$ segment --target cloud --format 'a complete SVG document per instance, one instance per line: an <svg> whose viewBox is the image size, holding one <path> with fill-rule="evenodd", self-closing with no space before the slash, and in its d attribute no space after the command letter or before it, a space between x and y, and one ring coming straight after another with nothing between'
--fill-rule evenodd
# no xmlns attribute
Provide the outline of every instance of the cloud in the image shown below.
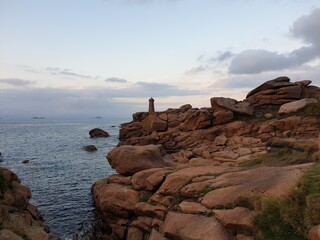
<svg viewBox="0 0 320 240"><path fill-rule="evenodd" d="M129 82L125 79L118 78L116 77L109 77L111 78L107 78L105 81L105 82L116 83L127 83Z"/></svg>
<svg viewBox="0 0 320 240"><path fill-rule="evenodd" d="M200 65L200 66L192 68L184 73L188 75L193 75L203 72L207 70L207 68L202 65Z"/></svg>
<svg viewBox="0 0 320 240"><path fill-rule="evenodd" d="M228 60L234 56L234 54L233 53L229 51L224 51L226 52L221 53L216 57L211 60L215 60L220 62Z"/></svg>
<svg viewBox="0 0 320 240"><path fill-rule="evenodd" d="M255 50L257 49L246 50L236 55L232 60L228 69L230 74L255 74L269 71L289 69L306 63L319 57L320 57L320 31L315 30L320 28L320 8L317 8L308 15L300 17L295 21L290 29L290 32L293 37L297 39L302 39L306 45L302 47L287 53L280 53L261 49Z"/></svg>
<svg viewBox="0 0 320 240"><path fill-rule="evenodd" d="M0 83L10 84L9 85L20 87L18 86L25 86L30 85L35 83L35 81L25 80L20 79L16 78L8 78L6 79L0 79Z"/></svg>
<svg viewBox="0 0 320 240"><path fill-rule="evenodd" d="M1 117L10 116L25 116L30 117L34 116L55 117L73 117L77 116L86 117L100 116L105 117L127 117L135 112L147 109L148 100L151 96L157 99L161 97L164 98L174 96L185 97L199 95L199 91L190 90L177 87L172 85L159 83L149 83L141 81L120 89L111 87L96 87L81 89L40 88L14 88L0 89L0 109ZM118 98L145 98L145 103L139 104L129 101L117 102ZM175 101L170 104L175 106Z"/></svg>
<svg viewBox="0 0 320 240"><path fill-rule="evenodd" d="M291 33L293 37L301 39L305 42L320 46L320 32L317 30L320 29L320 8L317 8L313 10L311 14L303 16L297 19L293 24L290 30Z"/></svg>
<svg viewBox="0 0 320 240"><path fill-rule="evenodd" d="M186 89L171 85L162 83L153 83L139 81L131 88L127 89L132 95L133 91L136 95L136 97L141 97L139 96L146 97L151 97L176 96L181 96L196 95L200 94L200 91Z"/></svg>
<svg viewBox="0 0 320 240"><path fill-rule="evenodd" d="M93 77L88 75L84 75L72 72L70 69L63 69L56 67L48 67L44 70L50 71L52 75L62 75L74 77L83 78L91 79L95 77Z"/></svg>

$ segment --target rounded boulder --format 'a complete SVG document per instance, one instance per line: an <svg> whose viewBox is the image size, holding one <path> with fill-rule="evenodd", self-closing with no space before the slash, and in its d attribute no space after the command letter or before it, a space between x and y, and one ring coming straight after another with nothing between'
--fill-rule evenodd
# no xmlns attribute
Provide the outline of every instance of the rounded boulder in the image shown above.
<svg viewBox="0 0 320 240"><path fill-rule="evenodd" d="M95 128L89 131L89 133L90 137L93 138L104 137L108 137L109 135L109 133L99 128Z"/></svg>

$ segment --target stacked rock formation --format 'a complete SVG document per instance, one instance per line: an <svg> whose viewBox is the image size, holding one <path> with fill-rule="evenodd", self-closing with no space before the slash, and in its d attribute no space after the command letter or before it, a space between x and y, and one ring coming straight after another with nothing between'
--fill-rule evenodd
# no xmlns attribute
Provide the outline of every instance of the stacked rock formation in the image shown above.
<svg viewBox="0 0 320 240"><path fill-rule="evenodd" d="M292 115L278 112L282 105L308 98L306 105L320 101L320 88L310 86L311 81L305 81L290 83L288 78L282 77L267 82L250 92L245 100L240 102L229 98L211 98L211 108L197 109L188 104L176 109L171 109L161 112L141 112L133 114L133 121L123 125L120 131L120 145L106 155L109 163L118 173L95 183L92 188L95 204L105 220L108 234L114 239L158 240L171 239L188 239L192 240L209 239L252 239L256 229L252 221L257 212L243 203L258 196L284 197L298 185L304 172L311 167L312 163L278 167L262 167L249 169L237 166L241 162L256 158L267 152L266 142L273 137L317 143L320 129L320 119L316 116Z"/></svg>
<svg viewBox="0 0 320 240"><path fill-rule="evenodd" d="M41 240L49 240L48 228L44 225L36 207L29 203L29 199L31 198L31 192L29 188L20 184L20 181L16 174L5 168L0 168L1 191L0 194L0 239L20 240L24 239Z"/></svg>

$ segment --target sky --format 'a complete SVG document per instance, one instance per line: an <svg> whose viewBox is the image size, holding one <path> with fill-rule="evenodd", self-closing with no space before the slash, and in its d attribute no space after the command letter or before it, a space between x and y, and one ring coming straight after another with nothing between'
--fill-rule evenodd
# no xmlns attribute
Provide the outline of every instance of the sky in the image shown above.
<svg viewBox="0 0 320 240"><path fill-rule="evenodd" d="M149 98L154 97L156 112L181 106L188 103L195 107L210 107L210 97L230 97L242 101L249 91L266 81L281 76L287 76L293 81L309 79L316 85L320 85L320 0L67 0L0 0L0 118L27 118L36 116L51 118L130 117L133 112L147 111Z"/></svg>

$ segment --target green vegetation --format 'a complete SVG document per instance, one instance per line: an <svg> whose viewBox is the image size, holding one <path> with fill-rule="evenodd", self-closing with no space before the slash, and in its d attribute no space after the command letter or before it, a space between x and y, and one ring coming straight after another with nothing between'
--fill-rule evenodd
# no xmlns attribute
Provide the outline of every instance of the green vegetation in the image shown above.
<svg viewBox="0 0 320 240"><path fill-rule="evenodd" d="M313 116L320 116L320 102L315 102L317 103L313 103L309 105L308 105L304 108L297 112L299 113L296 113L300 115Z"/></svg>
<svg viewBox="0 0 320 240"><path fill-rule="evenodd" d="M0 172L0 190L1 196L3 195L5 191L9 188L9 184L4 178L3 174Z"/></svg>
<svg viewBox="0 0 320 240"><path fill-rule="evenodd" d="M248 210L253 210L257 208L255 207L259 202L261 198L260 196L247 196L249 197L239 196L235 201L227 203L225 207L227 209L233 209L236 207L244 207L250 209Z"/></svg>
<svg viewBox="0 0 320 240"><path fill-rule="evenodd" d="M150 198L152 195L152 193L151 192L147 192L145 195L140 198L140 202L147 202Z"/></svg>
<svg viewBox="0 0 320 240"><path fill-rule="evenodd" d="M307 239L306 234L311 227L320 223L320 164L317 164L303 176L301 185L297 188L286 198L268 198L262 199L261 206L262 210L255 218L254 223L258 229L256 239L268 239L281 240L285 239L296 240L300 240Z"/></svg>
<svg viewBox="0 0 320 240"><path fill-rule="evenodd" d="M181 196L176 196L172 198L171 203L168 209L172 210L177 209L178 205L184 200L185 200L185 197L184 197L180 195Z"/></svg>
<svg viewBox="0 0 320 240"><path fill-rule="evenodd" d="M214 189L210 187L206 187L203 191L201 195L202 196L203 196L210 192L214 190Z"/></svg>
<svg viewBox="0 0 320 240"><path fill-rule="evenodd" d="M246 161L239 164L239 166L245 167L264 166L282 166L312 162L317 162L320 158L317 144L313 143L292 142L275 138L269 141L266 145L271 149L271 151L255 159Z"/></svg>

